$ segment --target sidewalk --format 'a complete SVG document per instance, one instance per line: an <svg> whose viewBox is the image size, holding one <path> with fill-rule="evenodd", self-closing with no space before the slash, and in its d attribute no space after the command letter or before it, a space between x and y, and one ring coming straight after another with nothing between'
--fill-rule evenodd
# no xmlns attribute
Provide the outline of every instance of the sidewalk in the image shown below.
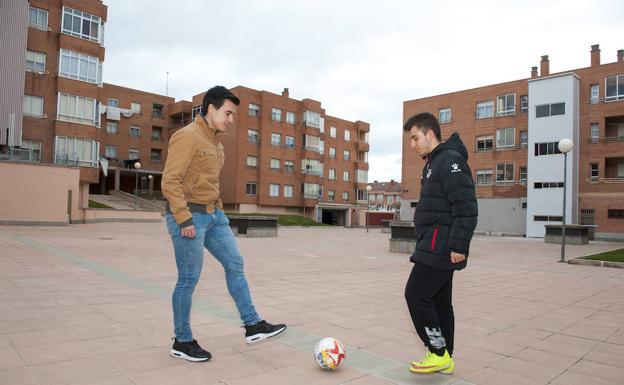
<svg viewBox="0 0 624 385"><path fill-rule="evenodd" d="M407 255L388 252L388 235L375 230L336 228L280 228L278 238L236 238L246 261L246 271L257 309L269 322L287 322L290 328L277 338L254 345L246 345L235 308L227 292L222 267L207 254L201 281L195 292L192 323L195 336L214 357L209 363L191 363L168 356L172 336L170 294L177 278L172 249L164 224L103 223L65 227L0 227L0 384L41 385L185 384L226 385L388 384L527 385L622 384L624 368L624 269L601 268L558 263L560 246L545 244L542 240L475 237L467 269L455 274L454 300L456 316L455 375L416 376L408 372L407 362L423 355L423 346L413 330L402 292L411 268ZM347 344L347 362L337 373L322 372L315 364L311 351L318 338L333 336ZM622 243L599 243L566 247L568 258L624 247Z"/></svg>

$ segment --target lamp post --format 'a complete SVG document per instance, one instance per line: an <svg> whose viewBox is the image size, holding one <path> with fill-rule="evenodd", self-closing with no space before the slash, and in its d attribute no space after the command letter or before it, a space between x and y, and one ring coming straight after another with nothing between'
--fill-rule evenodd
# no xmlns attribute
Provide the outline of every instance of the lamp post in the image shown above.
<svg viewBox="0 0 624 385"><path fill-rule="evenodd" d="M566 196L567 174L567 153L572 150L573 146L573 140L566 138L560 140L558 144L558 148L564 155L564 169L563 192L563 205L562 222L561 245L561 251L560 262L565 262L565 237L566 215Z"/></svg>
<svg viewBox="0 0 624 385"><path fill-rule="evenodd" d="M370 197L369 196L371 189L372 191L372 186L368 185L366 186L367 196L367 202L366 221L366 230L367 234L369 231L368 227L369 221L370 201Z"/></svg>
<svg viewBox="0 0 624 385"><path fill-rule="evenodd" d="M134 207L136 210L137 203L138 183L138 173L141 166L140 162L135 162L133 166L134 167L136 171L135 184L135 189L134 193L135 197L134 203Z"/></svg>
<svg viewBox="0 0 624 385"><path fill-rule="evenodd" d="M148 175L149 185L149 195L150 199L154 200L153 193L153 175L149 174L151 175Z"/></svg>

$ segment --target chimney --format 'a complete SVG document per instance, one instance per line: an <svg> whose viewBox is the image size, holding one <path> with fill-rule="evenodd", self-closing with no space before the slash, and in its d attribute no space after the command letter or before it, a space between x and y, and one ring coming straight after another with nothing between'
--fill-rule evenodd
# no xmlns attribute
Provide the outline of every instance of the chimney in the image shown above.
<svg viewBox="0 0 624 385"><path fill-rule="evenodd" d="M600 49L598 44L596 44L591 46L591 67L595 67L600 65Z"/></svg>
<svg viewBox="0 0 624 385"><path fill-rule="evenodd" d="M538 68L537 66L533 66L531 69L531 78L535 78L538 77Z"/></svg>
<svg viewBox="0 0 624 385"><path fill-rule="evenodd" d="M624 49L621 49L617 51L617 61L619 62L623 62L624 60Z"/></svg>
<svg viewBox="0 0 624 385"><path fill-rule="evenodd" d="M548 76L549 74L549 60L548 55L543 55L542 57L541 55L540 70L540 76Z"/></svg>
<svg viewBox="0 0 624 385"><path fill-rule="evenodd" d="M282 94L283 97L289 98L289 90L288 88L284 88Z"/></svg>

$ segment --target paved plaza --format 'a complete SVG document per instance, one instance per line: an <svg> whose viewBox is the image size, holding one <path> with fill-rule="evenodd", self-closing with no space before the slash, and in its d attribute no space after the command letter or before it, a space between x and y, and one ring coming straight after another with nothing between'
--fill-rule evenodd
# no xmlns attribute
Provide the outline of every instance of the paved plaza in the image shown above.
<svg viewBox="0 0 624 385"><path fill-rule="evenodd" d="M317 228L280 228L278 238L238 238L255 304L260 314L271 322L287 322L290 328L277 338L248 346L226 286L222 268L208 253L202 277L195 294L192 321L195 338L215 356L207 363L192 363L170 357L172 330L170 295L177 276L171 244L164 224L104 223L63 227L0 227L0 385L74 385L181 384L223 385L392 384L523 385L623 384L624 370L624 269L593 267L558 263L560 247L535 239L474 237L468 267L454 276L454 299L456 318L455 375L413 375L408 370L408 362L422 356L424 349L413 328L403 297L404 285L412 267L407 255L388 252L388 235L377 229ZM319 339L331 335L347 344L347 362L337 373L322 372L313 359L312 348ZM589 245L567 247L568 256L573 257L624 247L622 243L595 242Z"/></svg>

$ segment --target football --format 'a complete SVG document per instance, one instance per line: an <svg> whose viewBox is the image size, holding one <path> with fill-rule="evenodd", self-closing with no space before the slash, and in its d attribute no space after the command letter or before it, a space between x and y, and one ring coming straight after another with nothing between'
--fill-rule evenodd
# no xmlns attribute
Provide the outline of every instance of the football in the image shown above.
<svg viewBox="0 0 624 385"><path fill-rule="evenodd" d="M318 342L314 350L314 354L316 362L322 369L332 371L337 370L344 362L346 355L345 348L341 342L334 338L328 337L329 338L324 338Z"/></svg>

